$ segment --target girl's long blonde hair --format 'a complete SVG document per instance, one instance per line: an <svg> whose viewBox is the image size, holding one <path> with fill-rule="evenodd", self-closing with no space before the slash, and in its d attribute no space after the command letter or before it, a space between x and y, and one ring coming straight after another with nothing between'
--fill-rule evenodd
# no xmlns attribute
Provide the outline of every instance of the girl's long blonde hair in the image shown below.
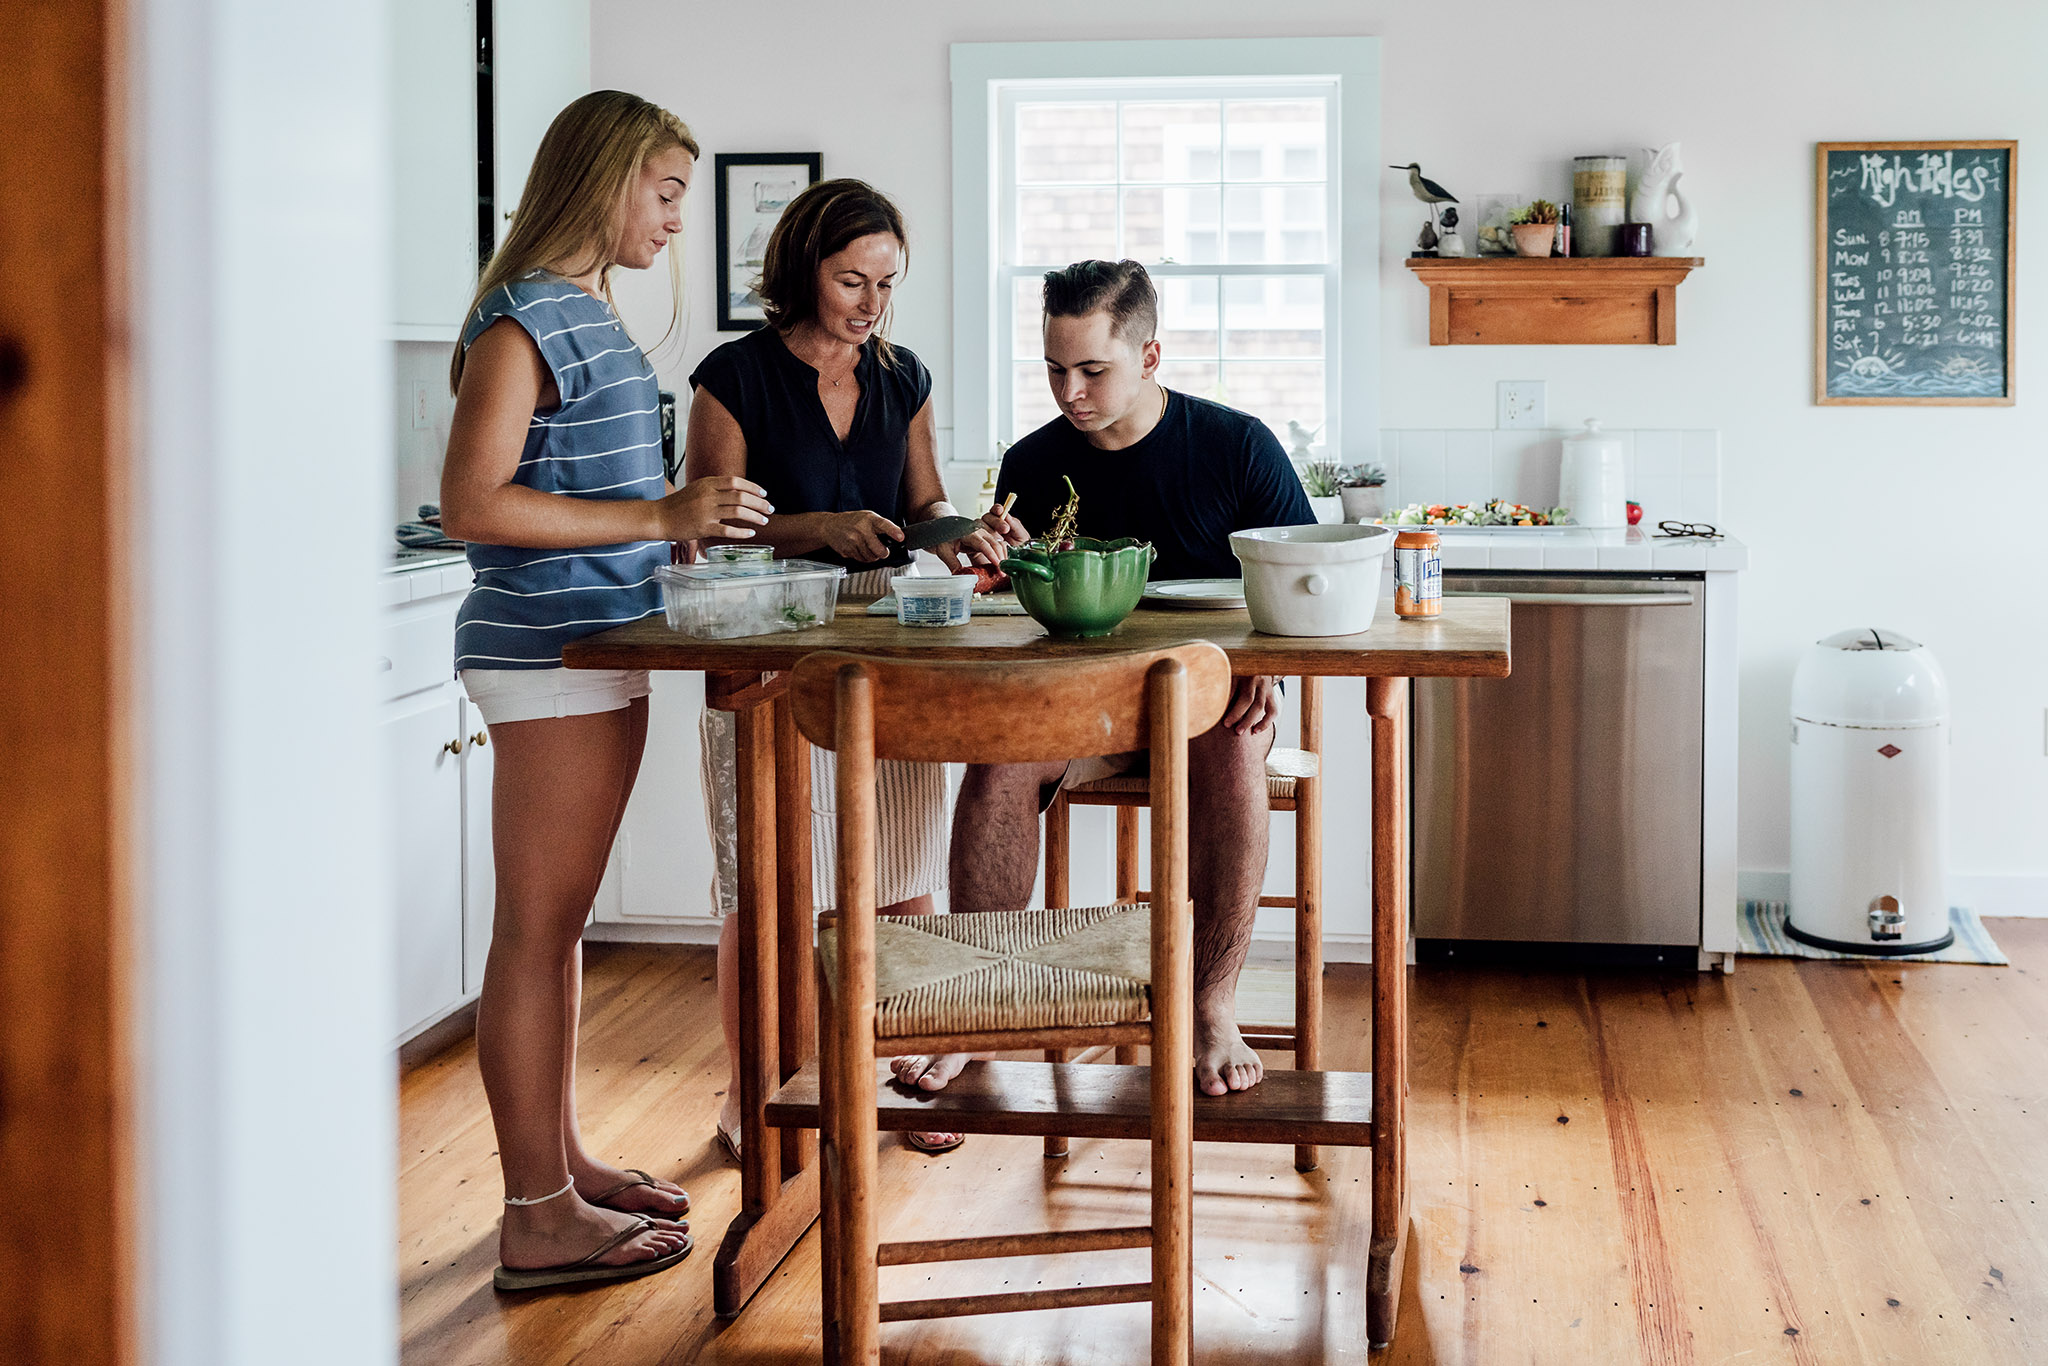
<svg viewBox="0 0 2048 1366"><path fill-rule="evenodd" d="M696 159L701 151L688 126L671 112L628 92L606 90L589 93L568 104L554 119L540 142L508 232L481 272L463 324L493 291L542 267L575 277L601 267L602 292L610 303L612 262L624 200L649 158L678 145ZM673 310L665 341L685 313L681 235L667 248ZM457 344L450 366L451 393L458 390L467 348Z"/></svg>

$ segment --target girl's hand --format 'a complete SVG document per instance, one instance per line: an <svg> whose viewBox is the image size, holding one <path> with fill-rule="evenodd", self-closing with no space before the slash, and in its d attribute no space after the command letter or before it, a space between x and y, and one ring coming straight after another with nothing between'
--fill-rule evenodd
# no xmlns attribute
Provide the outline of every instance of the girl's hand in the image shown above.
<svg viewBox="0 0 2048 1366"><path fill-rule="evenodd" d="M755 527L766 526L767 516L773 509L761 487L735 475L715 475L690 481L680 490L654 503L659 535L655 538L684 543L708 538L749 539L755 535Z"/></svg>
<svg viewBox="0 0 2048 1366"><path fill-rule="evenodd" d="M903 540L903 530L890 520L868 510L827 515L824 520L823 533L826 546L844 558L859 564L886 560L891 552L890 542Z"/></svg>

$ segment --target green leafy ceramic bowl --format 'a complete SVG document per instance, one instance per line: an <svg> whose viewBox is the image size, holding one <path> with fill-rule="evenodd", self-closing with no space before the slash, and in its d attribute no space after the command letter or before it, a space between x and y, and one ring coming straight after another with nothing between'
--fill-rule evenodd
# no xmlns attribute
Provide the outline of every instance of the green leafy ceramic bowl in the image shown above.
<svg viewBox="0 0 2048 1366"><path fill-rule="evenodd" d="M1140 601L1156 551L1151 544L1129 539L1106 541L1075 537L1071 549L1050 552L1035 544L1013 549L1003 566L1013 583L1022 607L1054 637L1084 638L1107 636L1132 612Z"/></svg>

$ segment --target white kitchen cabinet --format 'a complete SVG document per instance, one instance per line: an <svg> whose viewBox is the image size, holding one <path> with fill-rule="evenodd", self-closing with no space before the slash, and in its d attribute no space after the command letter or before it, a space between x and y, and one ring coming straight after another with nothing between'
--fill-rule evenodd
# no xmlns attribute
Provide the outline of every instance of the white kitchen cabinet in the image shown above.
<svg viewBox="0 0 2048 1366"><path fill-rule="evenodd" d="M494 92L494 195L500 240L518 202L539 143L550 123L564 106L590 90L590 8L588 0L495 0L492 10L492 77Z"/></svg>
<svg viewBox="0 0 2048 1366"><path fill-rule="evenodd" d="M476 25L474 0L412 0L392 12L392 101L394 337L398 340L454 341L475 283L478 263L477 240Z"/></svg>
<svg viewBox="0 0 2048 1366"><path fill-rule="evenodd" d="M400 1000L395 1036L400 1043L449 1015L477 996L490 940L494 887L490 836L493 753L482 721L451 674L455 618L471 577L467 566L456 560L385 575L380 581L381 597L390 609L382 626L376 667L383 704L381 723L387 754L398 878L396 909Z"/></svg>
<svg viewBox="0 0 2048 1366"><path fill-rule="evenodd" d="M495 898L495 882L491 833L493 754L486 728L475 706L465 698L461 702L463 825L461 845L463 966L462 993L467 998L480 990L492 932Z"/></svg>
<svg viewBox="0 0 2048 1366"><path fill-rule="evenodd" d="M429 1023L460 1002L463 996L462 783L454 743L459 733L461 704L448 690L436 688L390 707L380 727L394 798L392 805L398 967L398 1012L393 1033L402 1037Z"/></svg>

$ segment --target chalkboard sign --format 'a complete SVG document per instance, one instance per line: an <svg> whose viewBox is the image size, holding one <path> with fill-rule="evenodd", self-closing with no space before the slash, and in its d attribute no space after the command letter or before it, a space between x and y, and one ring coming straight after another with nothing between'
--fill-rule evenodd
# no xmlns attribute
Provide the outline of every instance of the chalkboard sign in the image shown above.
<svg viewBox="0 0 2048 1366"><path fill-rule="evenodd" d="M1824 143L1817 147L1816 403L1824 404L1914 404L2005 405L2013 403L2013 308L2016 142Z"/></svg>

